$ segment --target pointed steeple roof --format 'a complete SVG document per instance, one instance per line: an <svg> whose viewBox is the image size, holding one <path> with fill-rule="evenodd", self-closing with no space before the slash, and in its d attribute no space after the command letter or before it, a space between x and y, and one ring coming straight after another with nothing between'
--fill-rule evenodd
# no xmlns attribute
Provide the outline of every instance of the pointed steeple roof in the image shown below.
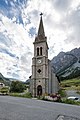
<svg viewBox="0 0 80 120"><path fill-rule="evenodd" d="M42 16L43 14L41 12L40 17L41 15L40 22L38 32L38 36L41 35L41 36L45 36L43 23Z"/></svg>
<svg viewBox="0 0 80 120"><path fill-rule="evenodd" d="M41 12L40 17L40 21L39 26L38 33L35 39L35 42L34 43L38 42L47 41L47 37L45 35L43 23L42 16L43 14Z"/></svg>
<svg viewBox="0 0 80 120"><path fill-rule="evenodd" d="M47 46L48 49L47 38L45 35L43 23L42 16L43 14L41 12L40 17L41 15L40 20L40 22L38 32L37 37L36 35L35 40L33 44L42 43L40 42L45 42Z"/></svg>

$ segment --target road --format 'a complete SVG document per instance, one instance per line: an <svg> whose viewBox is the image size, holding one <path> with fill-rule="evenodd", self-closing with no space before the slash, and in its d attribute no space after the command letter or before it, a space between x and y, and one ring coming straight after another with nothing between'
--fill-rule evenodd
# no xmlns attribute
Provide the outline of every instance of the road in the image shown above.
<svg viewBox="0 0 80 120"><path fill-rule="evenodd" d="M73 96L78 97L80 101L80 99L80 95L76 93L76 90L67 90L66 92L68 97Z"/></svg>
<svg viewBox="0 0 80 120"><path fill-rule="evenodd" d="M80 106L64 104L54 102L50 102L38 100L32 99L20 98L16 97L4 96L0 96L0 120L80 120ZM70 117L71 115L74 119L70 119ZM64 116L69 116L69 117L65 117L65 119ZM59 116L59 119L56 118ZM62 119L63 117L64 119Z"/></svg>

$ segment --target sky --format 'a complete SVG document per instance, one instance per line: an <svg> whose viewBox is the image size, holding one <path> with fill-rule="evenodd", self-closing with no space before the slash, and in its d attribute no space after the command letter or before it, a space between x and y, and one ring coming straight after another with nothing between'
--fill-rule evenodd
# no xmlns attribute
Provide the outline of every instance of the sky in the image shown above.
<svg viewBox="0 0 80 120"><path fill-rule="evenodd" d="M31 74L31 72L32 58L34 53L33 49L34 49L33 43L37 34L40 20L40 14L42 11L43 15L43 21L45 33L46 37L47 35L47 40L49 48L49 52L48 50L50 60L57 55L62 51L66 52L72 50L70 49L79 48L80 46L80 0L0 0L0 71L5 77L17 79L24 81L28 79Z"/></svg>

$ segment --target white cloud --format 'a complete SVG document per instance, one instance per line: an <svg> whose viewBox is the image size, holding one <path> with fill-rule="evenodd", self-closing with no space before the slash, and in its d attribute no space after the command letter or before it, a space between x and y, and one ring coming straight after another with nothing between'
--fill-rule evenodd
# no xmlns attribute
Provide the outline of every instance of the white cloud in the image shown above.
<svg viewBox="0 0 80 120"><path fill-rule="evenodd" d="M80 34L80 1L78 0L71 0L73 1L67 0L42 0L29 0L26 2L26 0L24 2L25 4L25 2L28 3L22 6L18 6L15 10L15 6L12 1L12 4L11 2L12 7L10 13L8 14L12 15L11 19L6 16L7 15L3 16L4 15L0 14L0 33L2 33L2 35L0 34L2 37L0 40L3 39L3 43L1 40L0 43L1 48L5 48L8 52L16 56L13 59L9 54L1 53L0 60L0 72L1 72L6 76L10 76L17 77L24 80L29 78L28 77L31 75L31 62L33 55L33 42L35 39L35 35L31 36L29 33L31 28L36 28L36 33L37 33L39 22L39 16L40 12L43 12L44 13L43 18L45 33L47 37L48 44L50 49L49 50L49 59L51 59L61 51L68 51L76 47L79 47L80 45L79 32ZM19 15L20 15L22 22L20 23L19 19ZM6 42L5 40L4 38L6 38ZM16 0L13 1L16 2ZM5 66L5 67L2 66L6 65ZM19 8L19 13L18 11ZM23 25L22 23L23 21Z"/></svg>
<svg viewBox="0 0 80 120"><path fill-rule="evenodd" d="M30 76L31 74L31 69L30 71L31 65L31 60L33 52L32 53L33 49L33 44L32 46L33 39L30 38L28 32L29 31L24 29L22 24L17 24L12 21L14 20L7 19L9 18L3 16L2 19L2 23L0 27L2 28L0 32L4 33L2 34L8 36L9 41L10 39L9 43L10 41L11 43L8 49L11 53L16 55L16 57L14 58L13 58L8 55L7 54L7 57L5 53L1 58L1 63L3 67L5 64L4 70L2 66L0 70L1 70L1 71L5 76L9 76L13 74L14 73L16 73L16 69L19 69L19 72L16 74L19 74L19 79L23 79L25 78L27 79L29 74ZM14 65L16 64L17 64L18 68L15 67L14 69ZM20 59L16 60L16 58L17 56ZM3 71L7 71L8 75L6 74L7 73ZM6 29L6 33L5 31ZM3 61L4 59L4 63ZM27 70L28 68L28 72Z"/></svg>

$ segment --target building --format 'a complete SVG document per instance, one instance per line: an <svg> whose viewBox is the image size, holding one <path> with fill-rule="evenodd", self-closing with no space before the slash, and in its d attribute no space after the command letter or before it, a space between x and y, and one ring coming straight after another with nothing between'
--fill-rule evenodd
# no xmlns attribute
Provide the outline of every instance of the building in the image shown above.
<svg viewBox="0 0 80 120"><path fill-rule="evenodd" d="M0 88L5 87L5 84L4 83L0 83Z"/></svg>
<svg viewBox="0 0 80 120"><path fill-rule="evenodd" d="M34 44L34 57L32 59L32 74L30 84L30 92L32 93L33 97L40 96L45 95L43 94L48 94L57 93L59 89L59 83L55 74L51 66L51 63L49 59L48 58L48 50L47 37L45 35L43 23L42 17L42 13L41 12L40 22L37 37L36 35L35 40L33 44Z"/></svg>

